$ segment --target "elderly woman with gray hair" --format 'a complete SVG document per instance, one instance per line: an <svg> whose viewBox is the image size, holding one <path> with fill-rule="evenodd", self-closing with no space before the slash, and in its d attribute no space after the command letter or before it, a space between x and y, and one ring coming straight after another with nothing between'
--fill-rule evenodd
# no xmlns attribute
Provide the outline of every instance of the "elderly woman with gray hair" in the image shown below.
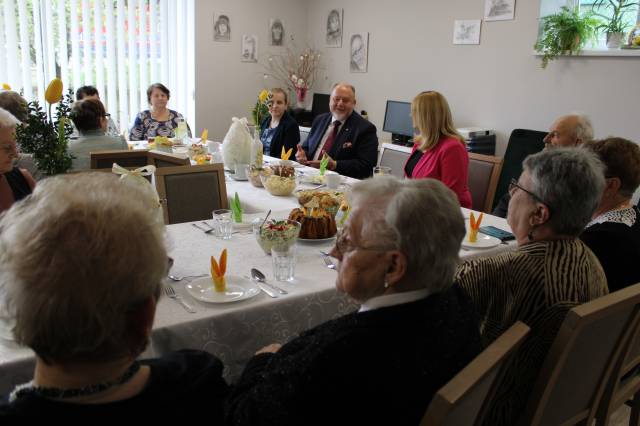
<svg viewBox="0 0 640 426"><path fill-rule="evenodd" d="M111 174L86 173L52 177L42 181L31 196L11 208L0 220L0 290L6 310L13 323L13 337L17 343L32 348L36 355L34 378L28 383L17 386L10 396L10 404L0 406L0 419L36 416L95 419L127 418L136 411L152 417L160 412L157 407L178 407L182 410L207 408L207 419L215 423L222 418L222 401L228 388L221 376L223 366L217 358L200 351L178 351L157 359L136 361L149 341L156 307L167 265L163 226L156 214L147 192Z"/></svg>
<svg viewBox="0 0 640 426"><path fill-rule="evenodd" d="M35 185L35 181L29 172L25 169L19 168L14 165L14 161L18 156L15 133L16 127L20 122L10 113L0 107L0 212L3 212L12 206L14 202L21 200L31 193Z"/></svg>
<svg viewBox="0 0 640 426"><path fill-rule="evenodd" d="M460 288L451 286L461 242L465 233L464 222L455 194L440 182L432 179L402 181L389 176L359 182L353 186L352 211L332 250L332 256L340 260L336 288L361 304L358 311L320 325L303 333L283 346L275 344L263 348L249 362L228 400L227 423L236 425L361 424L415 425L419 423L433 394L480 352L479 328L467 295Z"/></svg>
<svg viewBox="0 0 640 426"><path fill-rule="evenodd" d="M522 321L531 327L531 333L516 354L500 386L489 413L487 424L496 425L516 424L544 358L568 310L575 306L599 297L608 293L605 275L595 255L577 238L590 219L599 201L604 186L603 165L594 154L583 149L557 148L526 157L519 180L513 180L509 189L511 195L507 220L517 240L518 249L495 256L465 262L458 269L456 281L468 291L480 316L482 337L487 345L517 321Z"/></svg>

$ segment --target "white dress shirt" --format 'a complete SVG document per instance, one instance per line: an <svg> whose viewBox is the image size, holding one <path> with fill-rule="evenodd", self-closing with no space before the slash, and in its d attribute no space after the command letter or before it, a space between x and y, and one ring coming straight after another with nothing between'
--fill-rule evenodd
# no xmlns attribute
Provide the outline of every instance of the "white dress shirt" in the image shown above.
<svg viewBox="0 0 640 426"><path fill-rule="evenodd" d="M363 303L358 312L364 312L386 307L398 305L412 302L426 298L431 292L427 289L422 289L413 291L396 293L387 295L383 295L372 298Z"/></svg>

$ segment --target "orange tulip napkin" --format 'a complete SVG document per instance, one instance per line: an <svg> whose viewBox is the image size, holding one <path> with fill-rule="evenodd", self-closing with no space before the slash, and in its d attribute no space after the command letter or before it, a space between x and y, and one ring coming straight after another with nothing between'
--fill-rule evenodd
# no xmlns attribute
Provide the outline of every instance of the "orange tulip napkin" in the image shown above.
<svg viewBox="0 0 640 426"><path fill-rule="evenodd" d="M477 236L480 225L483 218L483 213L480 213L479 217L478 218L476 222L476 220L473 212L471 212L470 215L470 225L469 238L469 242L477 242Z"/></svg>
<svg viewBox="0 0 640 426"><path fill-rule="evenodd" d="M281 159L284 160L289 160L293 150L293 148L290 148L286 153L283 145L281 152Z"/></svg>
<svg viewBox="0 0 640 426"><path fill-rule="evenodd" d="M224 249L221 254L218 262L213 255L210 259L211 263L211 273L212 279L214 286L215 292L225 292L226 286L225 278L227 255L227 249Z"/></svg>

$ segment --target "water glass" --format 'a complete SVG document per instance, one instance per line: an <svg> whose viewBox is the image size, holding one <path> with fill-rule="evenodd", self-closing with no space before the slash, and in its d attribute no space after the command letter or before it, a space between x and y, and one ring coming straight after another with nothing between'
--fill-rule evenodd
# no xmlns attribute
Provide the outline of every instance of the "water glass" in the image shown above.
<svg viewBox="0 0 640 426"><path fill-rule="evenodd" d="M213 211L213 218L215 223L216 229L216 236L225 240L231 239L233 229L232 216L232 211L225 209L221 209Z"/></svg>
<svg viewBox="0 0 640 426"><path fill-rule="evenodd" d="M274 277L276 281L284 281L289 282L294 280L295 275L296 253L296 245L286 246L278 245L271 248L273 271Z"/></svg>
<svg viewBox="0 0 640 426"><path fill-rule="evenodd" d="M391 167L385 166L375 166L373 170L373 174L374 178L376 176L389 175L393 172L392 171Z"/></svg>

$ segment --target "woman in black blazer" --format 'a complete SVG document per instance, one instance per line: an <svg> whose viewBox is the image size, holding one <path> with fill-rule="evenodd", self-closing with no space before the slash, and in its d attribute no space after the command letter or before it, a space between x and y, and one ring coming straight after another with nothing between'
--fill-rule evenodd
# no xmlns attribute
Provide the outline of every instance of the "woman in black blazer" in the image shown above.
<svg viewBox="0 0 640 426"><path fill-rule="evenodd" d="M296 147L300 140L300 133L298 125L287 111L288 105L287 93L283 89L277 88L271 89L272 95L272 102L269 108L270 115L261 124L261 139L264 149L264 154L279 158L284 147L285 152L293 148L292 154L295 155Z"/></svg>

